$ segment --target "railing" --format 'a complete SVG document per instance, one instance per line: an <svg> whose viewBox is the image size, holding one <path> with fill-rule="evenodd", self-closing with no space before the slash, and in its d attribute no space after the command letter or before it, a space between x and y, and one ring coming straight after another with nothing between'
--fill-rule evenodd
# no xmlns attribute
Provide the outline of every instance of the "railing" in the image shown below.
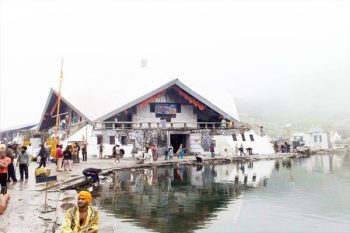
<svg viewBox="0 0 350 233"><path fill-rule="evenodd" d="M135 129L162 129L160 128L169 129L215 129L228 128L228 125L226 123L216 122L168 122L164 123L158 122L140 122L120 121L116 122L112 121L108 122L96 122L94 125L94 129L97 130L112 130Z"/></svg>

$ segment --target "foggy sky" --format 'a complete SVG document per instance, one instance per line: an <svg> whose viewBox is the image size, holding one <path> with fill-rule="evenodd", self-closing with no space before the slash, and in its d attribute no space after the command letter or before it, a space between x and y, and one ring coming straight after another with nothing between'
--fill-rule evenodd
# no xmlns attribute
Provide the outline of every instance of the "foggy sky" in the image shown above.
<svg viewBox="0 0 350 233"><path fill-rule="evenodd" d="M350 114L350 1L208 1L94 1L1 1L0 12L0 73L1 77L0 88L0 128L39 121L50 87L58 88L59 73L61 57L64 57L64 72L63 95L70 96L71 102L89 105L92 98L103 105L111 111L117 107L112 98L120 88L128 88L131 92L134 82L150 83L154 80L164 79L164 83L177 77L190 86L199 83L207 87L208 93L212 87L228 91L238 100L243 100L257 104L264 110L269 109L286 114L290 111L301 115L313 113L324 114ZM142 59L147 61L147 67L140 66ZM108 112L100 112L100 116Z"/></svg>

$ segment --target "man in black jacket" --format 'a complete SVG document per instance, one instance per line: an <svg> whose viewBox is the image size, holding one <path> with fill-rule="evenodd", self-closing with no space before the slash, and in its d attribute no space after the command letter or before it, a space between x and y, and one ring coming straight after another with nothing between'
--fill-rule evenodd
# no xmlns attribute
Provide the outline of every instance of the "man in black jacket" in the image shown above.
<svg viewBox="0 0 350 233"><path fill-rule="evenodd" d="M101 169L91 168L88 168L84 169L82 173L83 173L83 174L86 178L91 177L92 179L92 183L98 182L100 181L99 178L99 174L102 170Z"/></svg>

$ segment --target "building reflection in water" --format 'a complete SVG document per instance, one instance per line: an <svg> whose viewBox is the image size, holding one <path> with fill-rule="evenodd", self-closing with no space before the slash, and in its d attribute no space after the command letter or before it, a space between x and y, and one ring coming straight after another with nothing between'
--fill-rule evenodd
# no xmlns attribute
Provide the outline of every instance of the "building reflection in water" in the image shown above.
<svg viewBox="0 0 350 233"><path fill-rule="evenodd" d="M179 166L115 172L114 178L107 181L98 188L93 191L96 196L96 202L104 209L111 213L115 214L116 217L131 221L140 226L160 232L190 232L205 226L206 221L216 217L216 212L226 207L230 203L235 203L236 199L244 192L259 185L263 185L271 174L274 165L274 161L264 161L256 163L248 163L217 165Z"/></svg>
<svg viewBox="0 0 350 233"><path fill-rule="evenodd" d="M294 165L307 172L316 172L320 170L327 173L332 171L342 164L345 157L325 156L316 156L306 159L296 159L272 160L243 163L228 164L222 165L174 166L115 172L114 178L107 181L95 191L97 201L102 209L114 214L117 218L132 222L138 226L159 232L192 232L197 229L203 228L224 209L229 205L237 210L235 215L239 214L242 194L258 187L264 187L268 185L268 181L273 172L287 171L288 180L294 183L293 170Z"/></svg>

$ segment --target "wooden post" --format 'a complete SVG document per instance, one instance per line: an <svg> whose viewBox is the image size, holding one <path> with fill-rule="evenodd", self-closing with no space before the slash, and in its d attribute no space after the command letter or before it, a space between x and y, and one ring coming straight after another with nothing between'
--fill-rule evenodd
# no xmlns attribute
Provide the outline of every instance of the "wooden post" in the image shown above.
<svg viewBox="0 0 350 233"><path fill-rule="evenodd" d="M45 197L44 211L46 212L47 210L47 201L48 187L48 182L46 182Z"/></svg>

